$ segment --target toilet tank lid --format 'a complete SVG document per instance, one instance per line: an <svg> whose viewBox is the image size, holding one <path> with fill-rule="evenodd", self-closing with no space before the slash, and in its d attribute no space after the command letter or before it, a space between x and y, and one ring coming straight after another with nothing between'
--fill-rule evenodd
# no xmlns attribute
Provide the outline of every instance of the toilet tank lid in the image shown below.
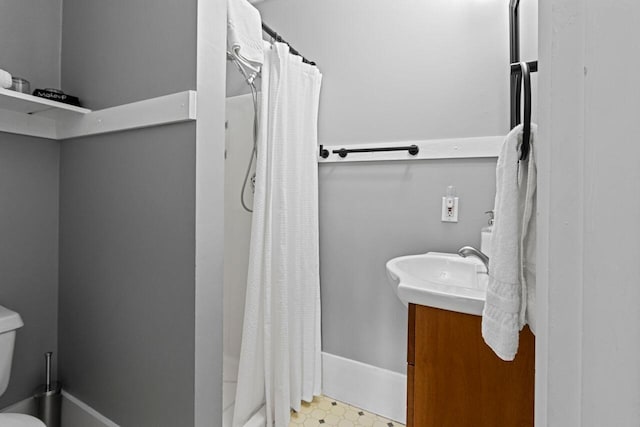
<svg viewBox="0 0 640 427"><path fill-rule="evenodd" d="M19 328L23 326L23 322L19 314L0 305L0 333L8 332Z"/></svg>

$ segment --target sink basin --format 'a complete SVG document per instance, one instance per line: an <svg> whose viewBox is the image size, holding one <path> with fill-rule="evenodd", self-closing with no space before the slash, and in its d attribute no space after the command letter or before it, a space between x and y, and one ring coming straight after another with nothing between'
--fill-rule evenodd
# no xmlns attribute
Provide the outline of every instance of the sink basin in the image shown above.
<svg viewBox="0 0 640 427"><path fill-rule="evenodd" d="M386 267L390 281L399 299L406 305L411 303L475 315L482 315L488 279L486 267L479 259L470 257L464 258L456 254L430 252L422 255L412 255L395 258L387 262Z"/></svg>

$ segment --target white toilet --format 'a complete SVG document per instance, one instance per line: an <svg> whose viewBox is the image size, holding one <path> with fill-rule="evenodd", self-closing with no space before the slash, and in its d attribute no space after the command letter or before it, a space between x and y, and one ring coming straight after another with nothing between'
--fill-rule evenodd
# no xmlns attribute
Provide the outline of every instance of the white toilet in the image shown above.
<svg viewBox="0 0 640 427"><path fill-rule="evenodd" d="M6 391L10 377L16 330L23 326L22 320L18 313L12 311L0 306L0 396ZM8 413L0 413L0 427L46 427L45 424L36 418L28 415Z"/></svg>

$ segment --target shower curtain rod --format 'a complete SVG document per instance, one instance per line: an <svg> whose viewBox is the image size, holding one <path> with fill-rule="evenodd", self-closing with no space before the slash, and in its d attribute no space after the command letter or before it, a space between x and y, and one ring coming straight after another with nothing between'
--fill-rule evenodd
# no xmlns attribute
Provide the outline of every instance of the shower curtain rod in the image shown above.
<svg viewBox="0 0 640 427"><path fill-rule="evenodd" d="M280 42L288 45L291 54L301 57L303 62L314 66L317 64L316 63L307 59L300 53L295 49L285 40L276 32L263 22L262 25L262 30L277 42Z"/></svg>

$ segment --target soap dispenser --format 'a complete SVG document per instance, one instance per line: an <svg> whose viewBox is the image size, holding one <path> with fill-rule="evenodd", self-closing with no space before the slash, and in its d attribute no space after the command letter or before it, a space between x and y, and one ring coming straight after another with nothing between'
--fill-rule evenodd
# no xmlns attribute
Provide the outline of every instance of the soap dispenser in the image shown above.
<svg viewBox="0 0 640 427"><path fill-rule="evenodd" d="M484 213L489 216L488 225L481 229L481 245L480 250L490 258L491 256L491 242L494 220L494 212L495 211L491 210Z"/></svg>

